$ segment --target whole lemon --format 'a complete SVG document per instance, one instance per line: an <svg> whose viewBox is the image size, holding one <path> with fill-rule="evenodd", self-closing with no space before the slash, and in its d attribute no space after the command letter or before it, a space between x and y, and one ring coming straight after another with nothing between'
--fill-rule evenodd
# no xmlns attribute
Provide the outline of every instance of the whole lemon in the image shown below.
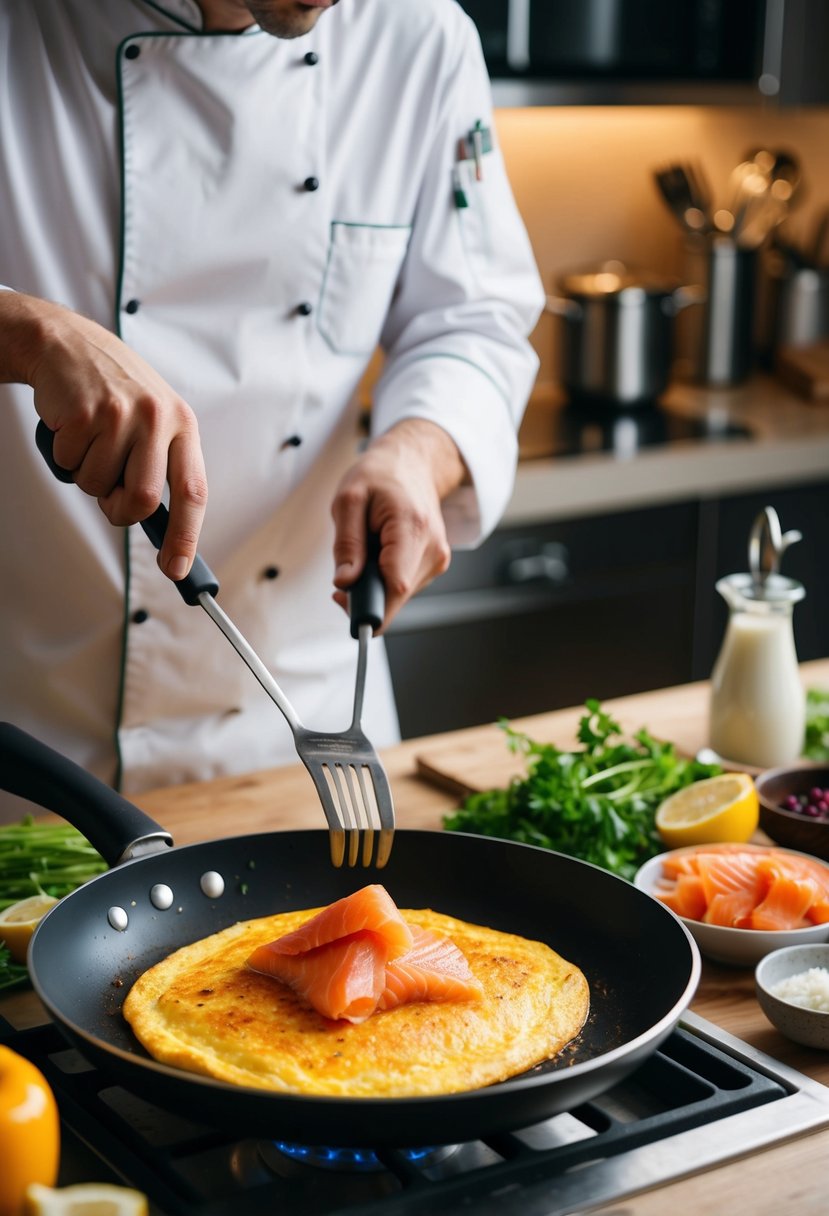
<svg viewBox="0 0 829 1216"><path fill-rule="evenodd" d="M22 1211L27 1188L32 1182L53 1186L58 1176L60 1142L59 1116L53 1093L42 1074L29 1060L7 1047L0 1045L0 1216L17 1216Z"/></svg>

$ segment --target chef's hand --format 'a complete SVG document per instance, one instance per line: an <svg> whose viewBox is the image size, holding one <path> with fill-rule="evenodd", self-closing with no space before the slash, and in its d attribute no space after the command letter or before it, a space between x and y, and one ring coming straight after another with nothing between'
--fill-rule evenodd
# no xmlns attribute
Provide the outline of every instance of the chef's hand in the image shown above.
<svg viewBox="0 0 829 1216"><path fill-rule="evenodd" d="M183 399L139 356L107 329L61 306L16 293L0 292L0 326L11 339L11 353L0 357L0 378L32 385L37 413L54 433L53 455L57 464L73 472L76 485L96 499L112 525L125 526L145 520L161 503L165 480L170 484L169 522L157 564L174 581L187 576L194 558L207 502L207 482L195 415Z"/></svg>
<svg viewBox="0 0 829 1216"><path fill-rule="evenodd" d="M467 478L467 470L454 442L441 427L421 419L405 419L374 440L346 473L337 489L332 508L336 531L334 547L336 602L347 608L347 590L359 575L365 562L367 531L380 536L379 565L387 596L383 629L411 596L448 568L450 555L440 502Z"/></svg>

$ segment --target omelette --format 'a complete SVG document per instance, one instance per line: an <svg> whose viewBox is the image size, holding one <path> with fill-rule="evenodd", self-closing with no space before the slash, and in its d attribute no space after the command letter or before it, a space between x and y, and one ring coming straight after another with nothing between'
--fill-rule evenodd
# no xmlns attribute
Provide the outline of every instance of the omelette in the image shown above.
<svg viewBox="0 0 829 1216"><path fill-rule="evenodd" d="M354 1098L403 1097L452 1093L485 1086L508 1078L558 1054L580 1032L589 1012L589 986L582 972L543 943L461 921L429 909L395 911L408 930L373 1008L353 1021L323 1016L308 1000L308 987L294 981L292 969L298 959L322 960L332 949L331 939L307 941L307 925L329 924L332 908L287 912L241 922L177 951L138 978L124 1002L123 1013L139 1041L156 1061L231 1083L286 1093ZM422 999L426 986L411 985L408 978L417 968L398 965L424 957L450 953L451 983L440 982L432 999ZM359 923L347 925L334 947L345 946L349 958L369 934ZM266 967L273 948L291 966L277 978L253 967ZM401 974L409 990L401 995Z"/></svg>

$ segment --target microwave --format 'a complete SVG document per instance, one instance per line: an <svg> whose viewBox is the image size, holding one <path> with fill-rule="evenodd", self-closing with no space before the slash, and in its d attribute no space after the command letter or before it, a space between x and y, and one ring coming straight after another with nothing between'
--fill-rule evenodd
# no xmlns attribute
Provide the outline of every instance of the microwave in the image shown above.
<svg viewBox="0 0 829 1216"><path fill-rule="evenodd" d="M498 104L639 101L707 101L718 104L771 98L798 103L829 102L829 0L458 0L478 28Z"/></svg>

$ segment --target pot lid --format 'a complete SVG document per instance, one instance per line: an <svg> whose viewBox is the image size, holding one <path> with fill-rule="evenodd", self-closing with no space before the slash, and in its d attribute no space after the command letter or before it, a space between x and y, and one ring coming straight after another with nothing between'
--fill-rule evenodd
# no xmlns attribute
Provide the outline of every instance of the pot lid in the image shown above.
<svg viewBox="0 0 829 1216"><path fill-rule="evenodd" d="M618 261L609 261L595 268L567 273L559 280L559 289L569 297L598 298L620 295L633 290L638 294L665 296L672 294L676 288L677 283L655 272L633 269Z"/></svg>

